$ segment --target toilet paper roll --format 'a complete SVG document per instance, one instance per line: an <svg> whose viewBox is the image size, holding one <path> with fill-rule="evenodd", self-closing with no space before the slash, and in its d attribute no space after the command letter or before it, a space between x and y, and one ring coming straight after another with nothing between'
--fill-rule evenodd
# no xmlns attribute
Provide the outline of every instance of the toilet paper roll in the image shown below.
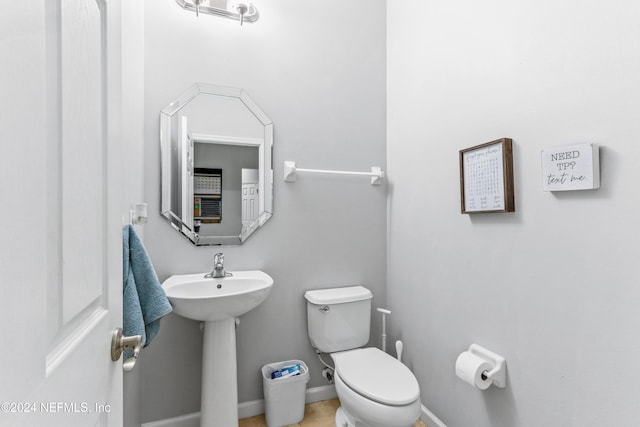
<svg viewBox="0 0 640 427"><path fill-rule="evenodd" d="M483 372L492 370L492 365L485 360L469 352L462 352L457 359L455 367L457 376L465 382L481 390L485 390L492 384L492 380L488 379L482 379Z"/></svg>

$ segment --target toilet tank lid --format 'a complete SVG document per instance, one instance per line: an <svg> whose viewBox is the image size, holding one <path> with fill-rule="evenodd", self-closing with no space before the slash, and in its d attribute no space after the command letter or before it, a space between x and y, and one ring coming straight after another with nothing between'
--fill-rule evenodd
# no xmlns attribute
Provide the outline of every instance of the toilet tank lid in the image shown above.
<svg viewBox="0 0 640 427"><path fill-rule="evenodd" d="M351 286L351 287L329 288L331 289L312 290L305 292L304 296L307 301L314 304L322 305L337 304L372 299L373 296L370 290L362 286Z"/></svg>

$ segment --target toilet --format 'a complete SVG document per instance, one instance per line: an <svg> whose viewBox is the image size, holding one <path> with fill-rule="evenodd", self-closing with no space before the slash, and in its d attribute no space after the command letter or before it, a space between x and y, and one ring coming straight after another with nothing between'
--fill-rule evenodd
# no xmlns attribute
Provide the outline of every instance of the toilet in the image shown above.
<svg viewBox="0 0 640 427"><path fill-rule="evenodd" d="M336 390L341 405L336 414L336 427L411 427L419 417L421 411L420 392L418 383L412 372L397 359L374 347L362 348L369 342L372 294L367 288L360 286L309 290L304 295L307 302L308 334L312 345L318 353L327 353L331 355L335 365L334 377Z"/></svg>

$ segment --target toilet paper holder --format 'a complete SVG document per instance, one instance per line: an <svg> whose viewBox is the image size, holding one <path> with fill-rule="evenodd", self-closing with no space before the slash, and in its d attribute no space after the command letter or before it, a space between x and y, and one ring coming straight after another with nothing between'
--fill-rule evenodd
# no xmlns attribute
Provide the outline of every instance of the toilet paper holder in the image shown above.
<svg viewBox="0 0 640 427"><path fill-rule="evenodd" d="M503 388L506 386L506 362L505 358L477 344L471 344L468 350L469 352L485 360L492 365L492 369L488 371L483 372L482 377L484 379L491 379L493 384L498 387Z"/></svg>

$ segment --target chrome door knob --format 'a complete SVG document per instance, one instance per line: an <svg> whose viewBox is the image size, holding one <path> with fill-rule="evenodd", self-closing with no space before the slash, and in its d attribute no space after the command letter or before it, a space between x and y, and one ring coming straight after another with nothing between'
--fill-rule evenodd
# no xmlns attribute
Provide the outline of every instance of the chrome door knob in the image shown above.
<svg viewBox="0 0 640 427"><path fill-rule="evenodd" d="M111 347L111 357L112 361L117 361L125 350L129 349L133 349L133 355L124 361L123 366L123 370L126 372L131 371L134 367L140 353L142 345L142 335L124 336L122 328L118 328L113 331Z"/></svg>

